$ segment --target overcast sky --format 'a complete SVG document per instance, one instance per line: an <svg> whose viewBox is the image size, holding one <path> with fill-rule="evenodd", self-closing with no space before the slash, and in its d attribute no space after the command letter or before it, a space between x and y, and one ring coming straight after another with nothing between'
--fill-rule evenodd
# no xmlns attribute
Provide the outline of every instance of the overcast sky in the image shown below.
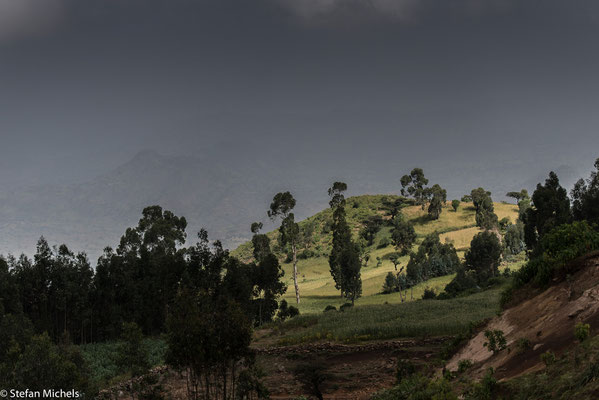
<svg viewBox="0 0 599 400"><path fill-rule="evenodd" d="M67 183L86 180L130 159L139 150L152 149L171 154L213 152L228 157L267 157L288 147L338 163L357 158L377 161L405 159L408 166L427 164L459 166L492 159L498 165L522 159L545 160L549 166L567 164L592 166L592 158L599 156L599 79L599 3L595 1L419 0L0 0L0 184Z"/></svg>

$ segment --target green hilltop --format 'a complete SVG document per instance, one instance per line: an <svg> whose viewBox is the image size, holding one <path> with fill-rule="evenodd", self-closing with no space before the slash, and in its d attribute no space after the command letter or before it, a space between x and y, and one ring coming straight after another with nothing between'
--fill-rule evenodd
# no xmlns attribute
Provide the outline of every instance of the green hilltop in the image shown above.
<svg viewBox="0 0 599 400"><path fill-rule="evenodd" d="M392 208L398 205L404 217L413 223L417 236L416 242L412 250L415 251L426 235L437 231L442 243L451 242L461 257L468 248L472 237L481 230L475 225L475 210L471 202L462 202L456 212L449 201L444 205L439 219L433 220L429 219L426 211L401 196L391 195L362 195L348 198L346 202L347 221L353 233L354 239L359 240L359 233L369 218L380 215L384 222L380 230L376 233L372 245L365 247L370 256L366 266L362 268L363 293L361 298L357 300L356 305L366 305L402 302L398 293L381 294L381 290L386 274L396 269L388 257L396 251L390 240L392 226L388 222L391 218ZM328 305L339 306L345 302L335 287L329 269L328 259L332 238L331 226L332 218L332 210L328 208L298 223L306 239L298 254L298 267L301 301L299 308L302 313L320 312ZM268 233L275 252L282 261L285 272L284 280L289 286L284 298L291 304L295 304L292 276L292 267L284 251L278 244L278 229ZM454 275L450 275L431 279L414 286L413 299L420 298L425 288L433 288L438 294ZM518 206L506 203L494 203L495 212L499 219L508 218L514 223L518 216ZM252 260L252 242L245 242L231 253L245 261ZM409 259L408 255L400 258L399 268L406 265Z"/></svg>

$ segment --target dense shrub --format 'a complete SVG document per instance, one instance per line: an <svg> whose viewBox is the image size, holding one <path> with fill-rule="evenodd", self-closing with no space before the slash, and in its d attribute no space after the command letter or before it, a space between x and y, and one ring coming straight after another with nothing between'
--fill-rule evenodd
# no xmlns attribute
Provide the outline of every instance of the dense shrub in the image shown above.
<svg viewBox="0 0 599 400"><path fill-rule="evenodd" d="M323 312L335 311L337 310L335 306L331 305L327 305L324 310Z"/></svg>
<svg viewBox="0 0 599 400"><path fill-rule="evenodd" d="M585 324L580 322L581 323L576 324L574 332L574 334L576 338L579 342L582 342L587 339L590 335L590 326L589 324Z"/></svg>
<svg viewBox="0 0 599 400"><path fill-rule="evenodd" d="M414 365L411 361L403 359L399 359L397 363L396 374L397 383L401 383L404 379L408 378L413 375L417 371Z"/></svg>
<svg viewBox="0 0 599 400"><path fill-rule="evenodd" d="M562 225L554 229L545 235L539 244L540 254L531 260L518 271L514 275L513 286L517 288L531 282L542 287L546 286L554 276L556 271L565 267L568 262L576 258L599 248L599 232L596 231L585 221Z"/></svg>
<svg viewBox="0 0 599 400"><path fill-rule="evenodd" d="M278 318L282 321L283 321L287 319L292 318L300 314L299 309L294 306L289 306L286 300L282 300L280 303L278 314Z"/></svg>
<svg viewBox="0 0 599 400"><path fill-rule="evenodd" d="M434 299L436 298L436 294L434 290L435 289L427 288L429 287L425 288L422 298L423 300L430 299Z"/></svg>
<svg viewBox="0 0 599 400"><path fill-rule="evenodd" d="M488 348L488 350L496 354L507 347L507 342L504 336L503 331L499 330L485 330L485 336L488 340L483 345Z"/></svg>
<svg viewBox="0 0 599 400"><path fill-rule="evenodd" d="M406 272L407 278L412 286L420 282L431 278L450 274L455 272L461 264L456 251L453 245L449 243L441 244L438 233L434 232L426 237L418 249L417 253L411 253L409 262L406 268Z"/></svg>

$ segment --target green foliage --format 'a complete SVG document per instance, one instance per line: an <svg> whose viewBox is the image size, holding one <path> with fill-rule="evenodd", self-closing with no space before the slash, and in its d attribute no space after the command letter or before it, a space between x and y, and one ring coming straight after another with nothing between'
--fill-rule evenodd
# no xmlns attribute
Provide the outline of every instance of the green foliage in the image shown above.
<svg viewBox="0 0 599 400"><path fill-rule="evenodd" d="M488 231L484 231L474 236L471 242L470 249L466 252L464 266L467 271L472 271L476 280L480 285L485 284L489 279L498 275L498 267L500 262L502 250L500 242L495 233Z"/></svg>
<svg viewBox="0 0 599 400"><path fill-rule="evenodd" d="M312 363L301 364L295 367L293 371L294 377L301 383L303 387L310 395L315 396L318 400L323 400L322 385L332 377L326 370L325 365L319 362L310 362Z"/></svg>
<svg viewBox="0 0 599 400"><path fill-rule="evenodd" d="M537 247L537 256L533 258L518 271L514 274L513 283L514 288L518 288L530 282L540 286L546 286L554 276L556 272L565 268L569 262L576 258L599 248L599 234L585 221L561 225L545 235Z"/></svg>
<svg viewBox="0 0 599 400"><path fill-rule="evenodd" d="M576 220L585 220L592 224L599 225L599 158L594 162L595 171L592 171L590 176L587 180L581 179L577 182L571 192L572 201L572 211L573 215Z"/></svg>
<svg viewBox="0 0 599 400"><path fill-rule="evenodd" d="M528 350L532 347L531 342L528 338L519 338L516 343L516 350L518 354L522 354Z"/></svg>
<svg viewBox="0 0 599 400"><path fill-rule="evenodd" d="M377 244L377 249L385 248L389 246L391 244L391 240L387 237L384 237L380 239L378 245Z"/></svg>
<svg viewBox="0 0 599 400"><path fill-rule="evenodd" d="M498 220L497 216L494 212L494 207L490 192L486 191L482 188L472 189L471 195L472 201L476 211L476 215L475 218L477 226L487 230L495 228L498 224Z"/></svg>
<svg viewBox="0 0 599 400"><path fill-rule="evenodd" d="M547 366L549 366L555 363L556 359L556 357L554 353L550 351L543 352L540 356L541 361Z"/></svg>
<svg viewBox="0 0 599 400"><path fill-rule="evenodd" d="M288 306L288 304L286 300L282 300L279 307L278 316L279 320L284 321L288 319L293 318L299 315L300 313L298 309L294 306Z"/></svg>
<svg viewBox="0 0 599 400"><path fill-rule="evenodd" d="M466 399L477 400L490 400L494 398L498 390L499 386L498 382L494 376L494 372L493 368L489 368L489 369L481 381L477 384L475 384L471 391L466 395Z"/></svg>
<svg viewBox="0 0 599 400"><path fill-rule="evenodd" d="M362 293L362 282L360 273L362 265L359 247L352 239L351 232L346 220L345 201L343 193L347 188L347 184L340 182L335 182L328 192L331 200L329 204L333 210L333 230L332 249L329 258L330 271L335 283L335 287L341 291L344 297L354 303L356 299L360 297Z"/></svg>
<svg viewBox="0 0 599 400"><path fill-rule="evenodd" d="M519 221L515 224L509 224L507 227L506 232L504 236L504 240L506 251L510 254L515 255L520 253L526 249L524 231L524 224Z"/></svg>
<svg viewBox="0 0 599 400"><path fill-rule="evenodd" d="M397 363L396 372L396 379L397 383L401 383L405 379L410 377L416 373L416 368L414 364L410 361L405 359L399 359Z"/></svg>
<svg viewBox="0 0 599 400"><path fill-rule="evenodd" d="M435 289L427 288L429 287L425 288L422 298L424 300L431 299L435 299L437 296L434 290Z"/></svg>
<svg viewBox="0 0 599 400"><path fill-rule="evenodd" d="M398 291L398 281L396 275L392 272L388 272L385 278L385 280L383 286L383 292L384 294L388 294L393 292Z"/></svg>
<svg viewBox="0 0 599 400"><path fill-rule="evenodd" d="M393 228L391 232L391 239L395 247L399 250L401 255L404 255L408 253L412 247L417 237L413 224L403 218L395 217Z"/></svg>
<svg viewBox="0 0 599 400"><path fill-rule="evenodd" d="M473 288L477 287L477 283L475 275L472 271L467 271L461 266L459 266L456 275L450 283L445 286L444 291L449 297L454 297L461 293Z"/></svg>
<svg viewBox="0 0 599 400"><path fill-rule="evenodd" d="M479 321L496 315L500 289L492 289L472 295L440 301L412 301L399 304L364 305L352 308L350 312L332 312L303 315L286 322L278 327L281 334L280 344L293 344L317 341L326 338L344 342L412 337L448 336L468 332L473 321Z"/></svg>
<svg viewBox="0 0 599 400"><path fill-rule="evenodd" d="M536 189L533 194L532 200L534 207L528 208L523 216L523 220L525 225L525 239L527 248L537 254L539 253L537 246L546 234L555 228L571 221L570 202L567 196L566 190L560 186L558 177L554 172L550 172L549 177L545 182L545 185L538 184Z"/></svg>
<svg viewBox="0 0 599 400"><path fill-rule="evenodd" d="M457 211L461 203L460 200L454 199L451 204L454 211L454 212L458 212Z"/></svg>
<svg viewBox="0 0 599 400"><path fill-rule="evenodd" d="M415 200L416 204L424 206L424 204L428 198L425 186L430 182L425 177L422 168L414 168L409 175L403 175L400 181L402 187L401 192L403 196L411 196Z"/></svg>
<svg viewBox="0 0 599 400"><path fill-rule="evenodd" d="M461 373L465 372L473 366L473 362L469 359L463 359L458 362L458 372Z"/></svg>
<svg viewBox="0 0 599 400"><path fill-rule="evenodd" d="M431 380L420 374L414 374L410 378L404 379L397 385L391 389L383 391L372 397L372 400L457 400L458 396L453 391L448 381L444 379L436 380Z"/></svg>
<svg viewBox="0 0 599 400"><path fill-rule="evenodd" d="M503 331L499 330L485 330L485 336L487 340L483 345L488 348L488 350L496 354L507 347L507 342L504 336Z"/></svg>
<svg viewBox="0 0 599 400"><path fill-rule="evenodd" d="M445 203L447 199L447 194L446 190L442 188L437 184L430 188L426 190L427 195L430 199L428 210L428 216L433 220L438 220L442 211L442 207Z"/></svg>
<svg viewBox="0 0 599 400"><path fill-rule="evenodd" d="M376 235L380 230L383 224L383 218L379 215L372 215L367 218L364 222L364 227L360 231L359 236L367 241L368 246L373 245L373 242Z"/></svg>
<svg viewBox="0 0 599 400"><path fill-rule="evenodd" d="M460 264L455 248L449 243L441 244L438 233L434 232L425 238L419 248L417 253L412 253L406 269L406 276L410 285L413 285L431 278L450 274L456 271Z"/></svg>
<svg viewBox="0 0 599 400"><path fill-rule="evenodd" d="M336 311L337 311L337 308L335 306L331 305L327 305L324 310L323 312Z"/></svg>
<svg viewBox="0 0 599 400"><path fill-rule="evenodd" d="M582 342L586 340L590 335L590 326L591 325L580 322L576 324L574 331L574 335L576 339L580 342Z"/></svg>
<svg viewBox="0 0 599 400"><path fill-rule="evenodd" d="M122 372L129 372L133 376L139 376L146 372L149 367L148 357L148 353L144 346L143 339L143 333L137 324L133 322L129 323L122 323L121 343L118 350L118 357L117 364L120 368Z"/></svg>

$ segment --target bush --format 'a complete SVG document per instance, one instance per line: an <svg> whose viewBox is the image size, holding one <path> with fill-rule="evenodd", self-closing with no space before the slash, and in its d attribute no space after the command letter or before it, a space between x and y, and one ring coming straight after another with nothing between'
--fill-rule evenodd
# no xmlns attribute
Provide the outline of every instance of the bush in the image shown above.
<svg viewBox="0 0 599 400"><path fill-rule="evenodd" d="M390 239L388 237L384 237L380 239L378 245L377 244L377 249L385 248L389 246L391 243Z"/></svg>
<svg viewBox="0 0 599 400"><path fill-rule="evenodd" d="M472 361L468 359L463 359L465 360L460 360L458 363L458 372L460 373L464 372L469 369L473 366L473 362Z"/></svg>
<svg viewBox="0 0 599 400"><path fill-rule="evenodd" d="M297 258L300 259L307 259L315 256L316 254L313 250L309 249L304 249L304 250L297 254Z"/></svg>
<svg viewBox="0 0 599 400"><path fill-rule="evenodd" d="M340 306L339 310L343 312L348 309L352 308L354 306L350 303L344 303L344 304Z"/></svg>
<svg viewBox="0 0 599 400"><path fill-rule="evenodd" d="M393 292L397 290L398 285L398 281L396 275L392 272L388 272L385 279L383 286L383 292L384 294L388 294Z"/></svg>
<svg viewBox="0 0 599 400"><path fill-rule="evenodd" d="M134 376L138 376L144 374L148 369L150 367L148 359L148 351L143 342L143 335L139 326L134 322L123 323L122 327L121 340L122 342L119 347L117 364L122 372L130 372Z"/></svg>
<svg viewBox="0 0 599 400"><path fill-rule="evenodd" d="M401 383L405 379L410 377L417 371L414 365L411 361L403 359L399 359L397 363L397 367L396 372L397 383Z"/></svg>
<svg viewBox="0 0 599 400"><path fill-rule="evenodd" d="M539 245L539 255L532 259L518 271L514 275L514 285L516 289L530 282L542 287L547 286L554 276L556 271L564 268L569 261L595 250L599 249L599 232L596 231L585 221L562 225L552 230L543 237Z"/></svg>
<svg viewBox="0 0 599 400"><path fill-rule="evenodd" d="M496 354L507 347L507 342L504 336L503 331L499 330L485 330L485 336L488 340L483 345L488 348L488 350Z"/></svg>
<svg viewBox="0 0 599 400"><path fill-rule="evenodd" d="M422 296L422 299L425 300L430 299L434 299L436 298L436 294L434 290L434 289L426 287Z"/></svg>
<svg viewBox="0 0 599 400"><path fill-rule="evenodd" d="M576 338L579 342L582 342L586 340L590 335L590 325L588 324L584 324L580 321L575 327L574 334Z"/></svg>
<svg viewBox="0 0 599 400"><path fill-rule="evenodd" d="M455 199L456 200L452 200L452 207L454 210L454 212L458 212L457 211L459 207L461 202L459 200Z"/></svg>
<svg viewBox="0 0 599 400"><path fill-rule="evenodd" d="M516 343L516 345L517 353L520 354L524 353L526 351L531 348L531 343L529 339L525 338L519 338Z"/></svg>
<svg viewBox="0 0 599 400"><path fill-rule="evenodd" d="M327 305L324 310L324 312L335 311L337 311L336 307L332 305Z"/></svg>
<svg viewBox="0 0 599 400"><path fill-rule="evenodd" d="M292 318L300 314L299 310L294 306L288 306L288 304L286 300L282 300L280 303L279 309L278 316L281 321L283 321L289 318Z"/></svg>
<svg viewBox="0 0 599 400"><path fill-rule="evenodd" d="M546 352L541 354L540 357L541 361L547 366L548 366L554 363L556 359L556 357L554 353L550 351L546 351Z"/></svg>

